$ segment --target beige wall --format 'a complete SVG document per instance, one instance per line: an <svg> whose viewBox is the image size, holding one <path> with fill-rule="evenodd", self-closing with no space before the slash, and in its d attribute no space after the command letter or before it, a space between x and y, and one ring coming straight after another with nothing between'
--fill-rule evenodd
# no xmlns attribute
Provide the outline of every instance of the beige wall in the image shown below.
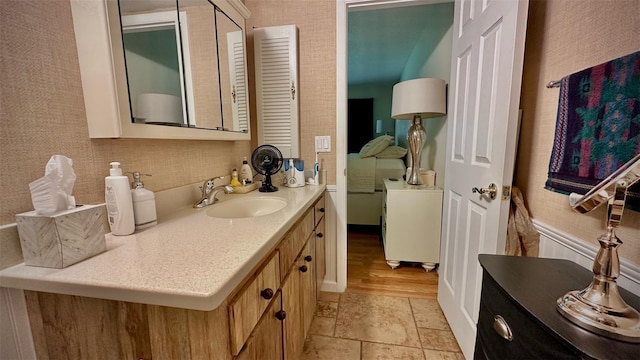
<svg viewBox="0 0 640 360"><path fill-rule="evenodd" d="M586 215L575 214L568 205L568 197L544 189L555 129L558 94L558 88L548 89L544 85L551 80L558 80L566 75L629 53L640 50L640 0L565 0L561 1L531 0L526 47L522 96L523 120L516 169L516 183L523 191L533 218L591 243L598 244L594 239L604 231L605 209L600 209ZM640 213L628 211L623 215L622 226L617 234L625 244L620 249L620 255L640 265Z"/></svg>
<svg viewBox="0 0 640 360"><path fill-rule="evenodd" d="M251 147L249 141L227 142L163 140L89 140L69 0L34 1L2 0L0 4L0 145L0 225L15 222L15 214L33 209L27 184L44 175L44 166L52 154L63 154L73 159L77 178L74 190L77 203L84 204L103 202L104 177L108 175L109 161L121 161L125 170L154 174L144 182L149 189L156 191L193 183L215 175L229 174L232 167L241 165L242 157L250 155Z"/></svg>
<svg viewBox="0 0 640 360"><path fill-rule="evenodd" d="M0 28L2 35L0 46L1 106L0 148L2 159L0 166L0 225L15 222L15 214L33 209L27 184L44 175L44 166L52 154L63 154L73 159L77 177L74 194L78 203L95 203L103 201L104 177L108 175L109 161L121 161L125 170L154 174L144 182L149 189L157 191L200 181L208 177L230 173L230 168L241 165L242 156L250 156L256 141L219 142L207 141L89 139L70 9L69 0L51 0L44 2L31 2L16 0L2 0L0 4ZM320 155L321 167L327 170L328 183L335 184L335 0L291 1L246 1L246 5L252 12L252 18L247 22L250 90L254 88L253 77L253 48L251 27L294 24L299 27L300 100L302 157L311 169L315 157L313 145L315 135L331 135L333 152ZM255 105L252 109L252 135L255 140Z"/></svg>
<svg viewBox="0 0 640 360"><path fill-rule="evenodd" d="M79 203L103 202L103 179L108 173L108 162L119 160L127 171L137 170L155 175L144 182L151 190L158 191L202 180L209 176L225 174L251 152L252 146L247 141L229 142L161 140L89 140L88 135L69 2L65 0L38 2L3 0L0 4L0 140L0 224L13 223L15 214L32 209L27 183L43 175L44 166L52 154L63 154L73 159L77 178L74 192ZM583 216L573 213L567 205L567 197L543 189L553 139L558 89L545 89L545 83L581 69L640 49L640 2L633 0L603 1L584 1L574 0L554 1L532 0L527 37L522 104L524 112L515 183L523 189L532 217L591 243L603 229L604 210ZM313 162L313 135L332 135L333 152L321 155L322 167L328 170L328 183L335 184L335 0L273 1L247 0L246 4L253 16L247 21L250 89L253 89L253 48L251 27L296 24L299 30L300 98L302 156L306 162ZM626 212L618 235L626 242L621 248L621 255L640 264L640 213ZM255 107L251 116L255 121Z"/></svg>
<svg viewBox="0 0 640 360"><path fill-rule="evenodd" d="M253 57L253 27L263 27L294 24L299 28L298 49L299 79L298 92L299 96L301 157L305 162L305 168L311 169L315 158L314 137L318 135L330 135L332 139L332 152L319 154L320 168L327 170L327 184L335 184L336 152L336 39L336 0L246 0L245 4L251 11L251 17L246 23L248 41L247 46L250 98L255 100L255 75ZM255 101L251 100L251 118L256 119ZM257 139L255 125L252 129L252 138Z"/></svg>

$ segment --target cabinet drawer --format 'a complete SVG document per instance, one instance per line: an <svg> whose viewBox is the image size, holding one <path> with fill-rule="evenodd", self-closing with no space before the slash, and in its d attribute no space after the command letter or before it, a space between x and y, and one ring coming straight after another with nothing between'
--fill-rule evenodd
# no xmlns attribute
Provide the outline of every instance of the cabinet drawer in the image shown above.
<svg viewBox="0 0 640 360"><path fill-rule="evenodd" d="M279 258L276 251L271 258L263 268L257 272L253 280L243 289L238 294L230 304L229 309L231 348L233 355L237 355L271 301L280 286L279 267Z"/></svg>
<svg viewBox="0 0 640 360"><path fill-rule="evenodd" d="M245 346L242 351L235 360L251 360L274 359L283 359L282 338L282 320L279 321L278 314L281 310L281 294L279 291L267 309L264 315L247 341Z"/></svg>
<svg viewBox="0 0 640 360"><path fill-rule="evenodd" d="M321 219L324 215L325 211L325 196L323 195L316 203L314 206L314 225L317 226Z"/></svg>
<svg viewBox="0 0 640 360"><path fill-rule="evenodd" d="M302 219L284 239L278 248L278 251L280 255L280 278L283 279L286 277L288 271L296 259L298 255L304 246L309 236L313 232L314 224L314 212L311 208L303 217Z"/></svg>
<svg viewBox="0 0 640 360"><path fill-rule="evenodd" d="M538 358L545 359L575 359L580 358L546 332L517 305L499 286L488 274L484 273L479 316L477 327L477 337L478 347L483 349L484 356L490 359ZM507 340L500 336L494 328L494 324L496 316L502 317L512 333L512 341ZM554 302L549 306L555 306Z"/></svg>

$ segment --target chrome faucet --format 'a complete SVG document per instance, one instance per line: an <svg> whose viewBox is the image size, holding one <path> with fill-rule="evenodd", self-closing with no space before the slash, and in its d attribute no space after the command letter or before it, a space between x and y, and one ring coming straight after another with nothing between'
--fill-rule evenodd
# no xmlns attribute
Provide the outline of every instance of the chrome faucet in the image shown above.
<svg viewBox="0 0 640 360"><path fill-rule="evenodd" d="M193 206L195 208L201 208L206 206L211 205L218 201L217 196L218 192L223 191L227 194L233 192L233 187L229 185L223 185L215 186L215 180L224 178L224 176L219 176L221 177L216 177L206 180L201 188L202 190L202 196L200 200L196 202Z"/></svg>

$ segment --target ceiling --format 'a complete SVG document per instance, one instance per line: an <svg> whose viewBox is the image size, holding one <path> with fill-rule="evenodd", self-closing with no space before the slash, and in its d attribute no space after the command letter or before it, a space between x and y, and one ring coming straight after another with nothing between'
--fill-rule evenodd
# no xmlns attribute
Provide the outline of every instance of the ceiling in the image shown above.
<svg viewBox="0 0 640 360"><path fill-rule="evenodd" d="M422 41L427 48L433 48L438 43L442 36L451 25L451 3L433 4L369 10L349 11L348 16L348 85L387 82L396 82L400 80L403 69L418 41Z"/></svg>

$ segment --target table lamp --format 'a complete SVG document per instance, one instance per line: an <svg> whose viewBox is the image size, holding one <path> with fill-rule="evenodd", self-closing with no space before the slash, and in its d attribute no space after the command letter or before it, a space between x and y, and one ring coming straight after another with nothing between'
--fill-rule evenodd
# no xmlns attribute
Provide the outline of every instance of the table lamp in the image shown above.
<svg viewBox="0 0 640 360"><path fill-rule="evenodd" d="M392 119L412 120L412 124L408 131L407 138L409 146L412 167L411 173L407 178L407 183L411 185L423 185L419 175L422 150L426 139L426 133L422 124L422 119L442 116L446 114L446 84L444 80L435 78L419 78L398 83L393 87L393 91L391 115Z"/></svg>

